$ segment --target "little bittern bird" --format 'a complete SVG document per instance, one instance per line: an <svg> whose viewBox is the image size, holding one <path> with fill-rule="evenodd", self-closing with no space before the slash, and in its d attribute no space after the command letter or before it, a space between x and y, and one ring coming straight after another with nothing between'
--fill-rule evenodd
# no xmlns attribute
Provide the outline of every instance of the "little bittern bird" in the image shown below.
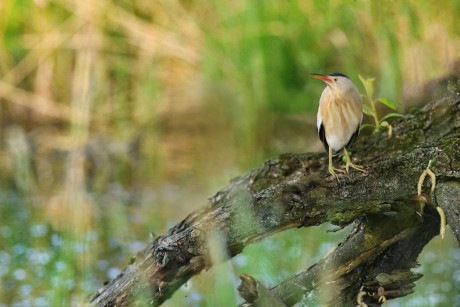
<svg viewBox="0 0 460 307"><path fill-rule="evenodd" d="M319 137L329 155L329 164L328 169L331 174L338 179L337 172L344 172L343 170L334 168L332 161L333 154L342 150L346 160L345 170L348 175L349 167L360 171L364 171L363 167L352 163L347 149L359 134L360 127L363 116L362 106L363 104L361 95L357 88L353 83L346 75L339 73L335 73L328 75L312 74L313 77L324 81L327 85L321 95L317 117L317 125Z"/></svg>

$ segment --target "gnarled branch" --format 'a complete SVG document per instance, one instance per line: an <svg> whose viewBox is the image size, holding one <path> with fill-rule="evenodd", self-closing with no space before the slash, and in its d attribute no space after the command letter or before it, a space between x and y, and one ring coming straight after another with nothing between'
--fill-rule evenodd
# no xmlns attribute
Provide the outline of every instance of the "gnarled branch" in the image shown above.
<svg viewBox="0 0 460 307"><path fill-rule="evenodd" d="M258 168L232 181L210 199L208 206L191 214L180 223L158 238L143 251L137 255L136 260L117 277L95 295L92 301L96 306L128 305L142 297L157 305L167 299L187 280L212 265L207 243L209 233L219 232L225 236L229 255L233 256L241 252L245 246L270 235L294 227L305 227L330 222L339 225L345 225L360 219L352 234L331 254L304 273L270 290L288 306L303 298L307 291L319 290L318 286L307 288L319 280L336 282L329 301L348 304L355 302L360 288L382 273L391 274L394 269L409 270L411 261L402 261L409 250L411 260L415 259L423 247L438 231L436 216L430 215L430 209L426 209L422 221L418 215L420 199L414 198L419 175L426 167L429 160L433 160L432 169L437 175L440 188L436 198L447 213L447 222L458 223L458 217L451 216L457 209L450 208L449 198L456 193L460 179L460 100L458 86L444 98L429 104L417 113L394 123L393 137L389 139L386 131L360 137L354 147L359 163L366 166L367 173L353 173L349 176L340 176L340 184L327 173L327 157L324 153L286 154L268 161ZM409 288L409 281L405 287L401 287L400 294ZM295 284L301 285L302 291L295 291ZM370 294L366 300L373 302ZM459 225L450 226L458 230ZM398 268L398 262L405 268Z"/></svg>

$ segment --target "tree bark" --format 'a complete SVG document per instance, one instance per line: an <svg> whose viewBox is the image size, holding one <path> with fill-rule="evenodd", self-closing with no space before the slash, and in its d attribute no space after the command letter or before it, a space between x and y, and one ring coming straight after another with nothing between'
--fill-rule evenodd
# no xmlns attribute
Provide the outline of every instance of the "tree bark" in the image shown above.
<svg viewBox="0 0 460 307"><path fill-rule="evenodd" d="M254 280L240 287L243 297L249 297L248 305L257 305L257 301L270 293L287 306L302 300L314 298L333 305L356 305L359 299L361 304L378 305L380 296L391 298L403 296L412 291L415 275L409 272L424 245L439 232L439 219L434 209L429 205L421 209L423 203L441 206L446 213L448 222L460 244L458 199L460 182L460 83L451 85L447 96L431 103L416 113L393 123L393 135L390 139L386 130L361 136L354 146L356 162L366 166L366 173L353 172L348 176L340 175L340 183L327 173L327 155L323 153L285 154L266 162L258 168L233 180L210 199L208 205L190 215L144 249L122 273L94 295L91 302L97 306L129 305L142 300L158 305L168 298L191 277L212 266L207 240L210 234L219 233L225 237L228 254L232 257L242 251L245 246L273 234L290 228L317 225L327 222L342 226L355 222L354 230L334 251L306 271L267 291ZM418 179L430 160L434 161L431 168L437 176L438 187L433 195L416 196ZM320 295L327 285L328 298Z"/></svg>

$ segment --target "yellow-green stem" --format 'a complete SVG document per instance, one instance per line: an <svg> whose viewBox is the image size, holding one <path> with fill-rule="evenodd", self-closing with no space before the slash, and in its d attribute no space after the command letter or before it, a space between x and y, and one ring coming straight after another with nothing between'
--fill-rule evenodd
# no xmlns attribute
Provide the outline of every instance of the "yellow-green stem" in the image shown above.
<svg viewBox="0 0 460 307"><path fill-rule="evenodd" d="M372 111L372 115L374 119L375 123L375 130L379 130L380 126L379 121L377 115L376 109L375 107L373 98L368 96L368 99L371 106Z"/></svg>

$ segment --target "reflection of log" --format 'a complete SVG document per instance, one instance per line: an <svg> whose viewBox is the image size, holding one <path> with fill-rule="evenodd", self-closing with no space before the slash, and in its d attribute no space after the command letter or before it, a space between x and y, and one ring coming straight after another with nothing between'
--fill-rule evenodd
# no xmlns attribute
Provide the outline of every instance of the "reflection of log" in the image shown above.
<svg viewBox="0 0 460 307"><path fill-rule="evenodd" d="M447 220L460 243L458 209L452 198L459 194L460 176L460 102L458 87L445 98L430 104L417 113L394 123L392 138L384 131L360 137L354 147L357 162L366 166L367 173L354 172L349 176L342 176L340 184L327 173L327 154L286 154L268 161L258 168L234 180L211 198L208 206L192 214L149 245L123 273L98 292L91 301L98 306L125 305L142 300L159 304L168 298L188 279L211 266L207 240L208 234L218 232L224 235L229 254L233 256L241 252L246 245L278 232L295 227L306 227L327 222L342 225L357 221L351 234L331 253L306 271L271 289L270 293L276 296L287 305L292 305L306 295L334 304L354 305L362 286L364 294L358 296L362 303L377 304L378 298L382 294L389 298L398 297L409 293L417 276L407 273L416 262L417 256L424 246L439 231L439 219L431 206L425 206L422 219L419 213L422 199L437 200L447 213ZM437 175L439 185L433 196L415 197L418 178L430 159L434 161L431 168ZM257 305L257 288L253 281L251 289L245 289L245 282L239 290ZM323 285L327 285L328 297L320 296ZM385 274L392 276L389 281L381 281ZM399 277L400 282L391 282Z"/></svg>

